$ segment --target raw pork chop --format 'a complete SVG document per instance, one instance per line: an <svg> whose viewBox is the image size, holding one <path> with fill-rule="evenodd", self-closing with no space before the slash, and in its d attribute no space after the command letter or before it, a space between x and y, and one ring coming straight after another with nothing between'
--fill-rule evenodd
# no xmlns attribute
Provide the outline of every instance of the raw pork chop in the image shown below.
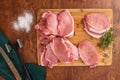
<svg viewBox="0 0 120 80"><path fill-rule="evenodd" d="M103 34L98 34L91 32L86 28L83 29L87 32L87 33L95 38L100 39L98 38L102 37Z"/></svg>
<svg viewBox="0 0 120 80"><path fill-rule="evenodd" d="M85 31L90 35L95 38L99 38L102 37L103 33L110 29L110 21L109 17L104 14L100 13L93 13L89 14L85 15L85 16L83 20L85 28Z"/></svg>
<svg viewBox="0 0 120 80"><path fill-rule="evenodd" d="M44 45L46 45L50 43L55 36L53 35L45 35L45 34L41 32L39 35L40 35L40 40L41 42L40 43Z"/></svg>
<svg viewBox="0 0 120 80"><path fill-rule="evenodd" d="M101 34L90 31L90 29L89 24L88 26L84 20L83 19L84 26L84 30L90 35L95 38L99 38L102 37L103 33L101 33Z"/></svg>
<svg viewBox="0 0 120 80"><path fill-rule="evenodd" d="M94 31L93 32L97 31L95 32L97 33L102 33L109 29L110 27L110 21L109 17L104 14L100 13L92 13L87 15L86 14L85 22L86 20L87 24L91 26L91 27Z"/></svg>
<svg viewBox="0 0 120 80"><path fill-rule="evenodd" d="M55 13L49 12L45 12L45 14L44 12L40 21L40 23L39 23L34 27L38 30L41 30L45 35L52 34L56 35L58 33L57 28L58 23L57 19L57 15Z"/></svg>
<svg viewBox="0 0 120 80"><path fill-rule="evenodd" d="M71 53L74 57L74 60L78 60L79 58L78 52L78 48L69 41L70 40L65 39L65 42L67 46L71 51Z"/></svg>
<svg viewBox="0 0 120 80"><path fill-rule="evenodd" d="M69 37L73 36L74 30L74 22L73 18L68 10L64 10L59 13L58 14L58 29L59 33L58 33L60 36Z"/></svg>
<svg viewBox="0 0 120 80"><path fill-rule="evenodd" d="M43 66L47 66L48 64L48 62L45 58L46 47L44 45L40 45L40 50L41 56L40 54L41 58L40 59L42 67Z"/></svg>
<svg viewBox="0 0 120 80"><path fill-rule="evenodd" d="M50 44L49 43L46 47L46 51L45 58L47 62L48 60L48 67L52 67L51 68L57 64L58 60L56 56L54 54L51 48Z"/></svg>
<svg viewBox="0 0 120 80"><path fill-rule="evenodd" d="M36 29L40 36L40 40L41 46L40 45L41 51L41 65L44 66L53 67L58 61L58 60L62 62L72 62L74 60L78 60L79 58L78 54L78 50L76 46L74 46L71 42L66 39L65 38L73 36L74 30L74 21L69 11L67 10L62 10L64 11L56 12L47 12L43 13L43 14L39 23L35 25L35 29Z"/></svg>
<svg viewBox="0 0 120 80"><path fill-rule="evenodd" d="M74 59L73 53L72 55L71 52L70 48L66 45L65 40L62 38L54 38L52 42L50 44L52 49L54 53L61 62L72 62Z"/></svg>
<svg viewBox="0 0 120 80"><path fill-rule="evenodd" d="M51 68L57 64L58 60L56 56L54 54L51 48L50 44L49 43L46 47L46 51L45 49L43 53L42 51L41 58L41 62L42 66L47 66Z"/></svg>
<svg viewBox="0 0 120 80"><path fill-rule="evenodd" d="M90 41L85 40L81 42L80 43L78 47L78 49L80 57L85 64L90 65L90 67L95 67L97 65L98 61L98 55L97 51L95 47Z"/></svg>

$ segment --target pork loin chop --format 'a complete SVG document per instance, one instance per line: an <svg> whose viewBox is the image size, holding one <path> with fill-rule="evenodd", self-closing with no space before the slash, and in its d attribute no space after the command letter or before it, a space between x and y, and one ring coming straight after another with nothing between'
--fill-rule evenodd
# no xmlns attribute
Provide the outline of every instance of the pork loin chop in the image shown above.
<svg viewBox="0 0 120 80"><path fill-rule="evenodd" d="M95 67L97 65L98 61L98 55L97 51L95 47L90 41L86 40L85 40L81 42L80 43L78 47L78 49L80 57L85 64L90 66L91 67Z"/></svg>

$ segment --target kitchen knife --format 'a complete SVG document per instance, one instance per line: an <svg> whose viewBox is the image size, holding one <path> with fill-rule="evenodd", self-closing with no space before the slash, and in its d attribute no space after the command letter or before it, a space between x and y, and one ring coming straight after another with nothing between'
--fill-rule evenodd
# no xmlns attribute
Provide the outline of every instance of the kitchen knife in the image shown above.
<svg viewBox="0 0 120 80"><path fill-rule="evenodd" d="M17 80L22 80L21 76L20 75L14 65L10 59L6 54L4 50L0 47L0 52L3 57L7 63L14 76L16 79Z"/></svg>

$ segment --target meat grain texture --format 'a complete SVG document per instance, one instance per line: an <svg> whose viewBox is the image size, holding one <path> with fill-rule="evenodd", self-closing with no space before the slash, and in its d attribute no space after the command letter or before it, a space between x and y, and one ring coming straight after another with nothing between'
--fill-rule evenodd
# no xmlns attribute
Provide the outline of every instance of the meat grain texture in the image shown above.
<svg viewBox="0 0 120 80"><path fill-rule="evenodd" d="M98 55L97 51L95 47L90 41L86 40L85 40L81 42L80 43L78 47L79 54L81 59L82 59L83 62L91 67L93 67L97 66L98 60Z"/></svg>
<svg viewBox="0 0 120 80"><path fill-rule="evenodd" d="M40 40L41 58L41 65L43 66L47 66L51 68L56 65L57 65L58 62L62 62L69 63L75 61L73 60L78 60L81 58L83 62L91 67L93 67L97 66L98 60L98 54L96 49L92 43L90 41L86 40L82 41L79 45L78 48L74 45L66 38L71 37L72 37L74 32L74 22L73 18L68 10L63 10L59 12L55 12L47 11L49 12L44 12L39 23L35 25L35 29L36 29L40 36ZM85 31L88 31L88 35L89 34L94 37L97 38L101 37L104 34L102 33L108 29L109 29L109 20L106 16L101 14L98 14L94 13L96 14L91 14L86 16L83 20L85 27ZM105 22L103 23L99 21L105 20ZM94 20L95 22L94 18L97 18L96 21L95 23ZM98 19L97 16L101 16L101 17L98 17ZM92 15L93 17L90 16ZM92 22L90 21L93 20ZM102 16L103 18L101 18ZM96 23L98 24L95 24Z"/></svg>
<svg viewBox="0 0 120 80"><path fill-rule="evenodd" d="M83 22L85 27L84 28L87 33L91 36L98 39L101 37L103 36L101 35L105 34L103 33L110 29L110 20L108 16L104 14L100 13L93 13L85 15L84 19L83 17Z"/></svg>
<svg viewBox="0 0 120 80"><path fill-rule="evenodd" d="M51 68L54 66L60 61L60 62L64 62L68 63L78 59L78 51L76 46L72 45L73 44L66 39L64 38L72 37L74 32L74 21L69 11L67 10L63 10L60 12L53 12L49 11L44 13L43 14L39 23L35 25L35 29L36 29L40 36L40 38L41 46L40 46L42 50L41 51L41 65L43 66L47 66Z"/></svg>

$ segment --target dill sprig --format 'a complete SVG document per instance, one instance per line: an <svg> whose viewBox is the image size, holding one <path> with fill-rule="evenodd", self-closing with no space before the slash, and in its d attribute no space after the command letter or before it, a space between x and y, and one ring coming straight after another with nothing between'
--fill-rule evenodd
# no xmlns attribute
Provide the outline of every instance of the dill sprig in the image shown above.
<svg viewBox="0 0 120 80"><path fill-rule="evenodd" d="M111 27L110 30L106 31L103 35L101 39L99 44L98 44L100 48L105 48L109 46L112 42L114 39L113 29Z"/></svg>

